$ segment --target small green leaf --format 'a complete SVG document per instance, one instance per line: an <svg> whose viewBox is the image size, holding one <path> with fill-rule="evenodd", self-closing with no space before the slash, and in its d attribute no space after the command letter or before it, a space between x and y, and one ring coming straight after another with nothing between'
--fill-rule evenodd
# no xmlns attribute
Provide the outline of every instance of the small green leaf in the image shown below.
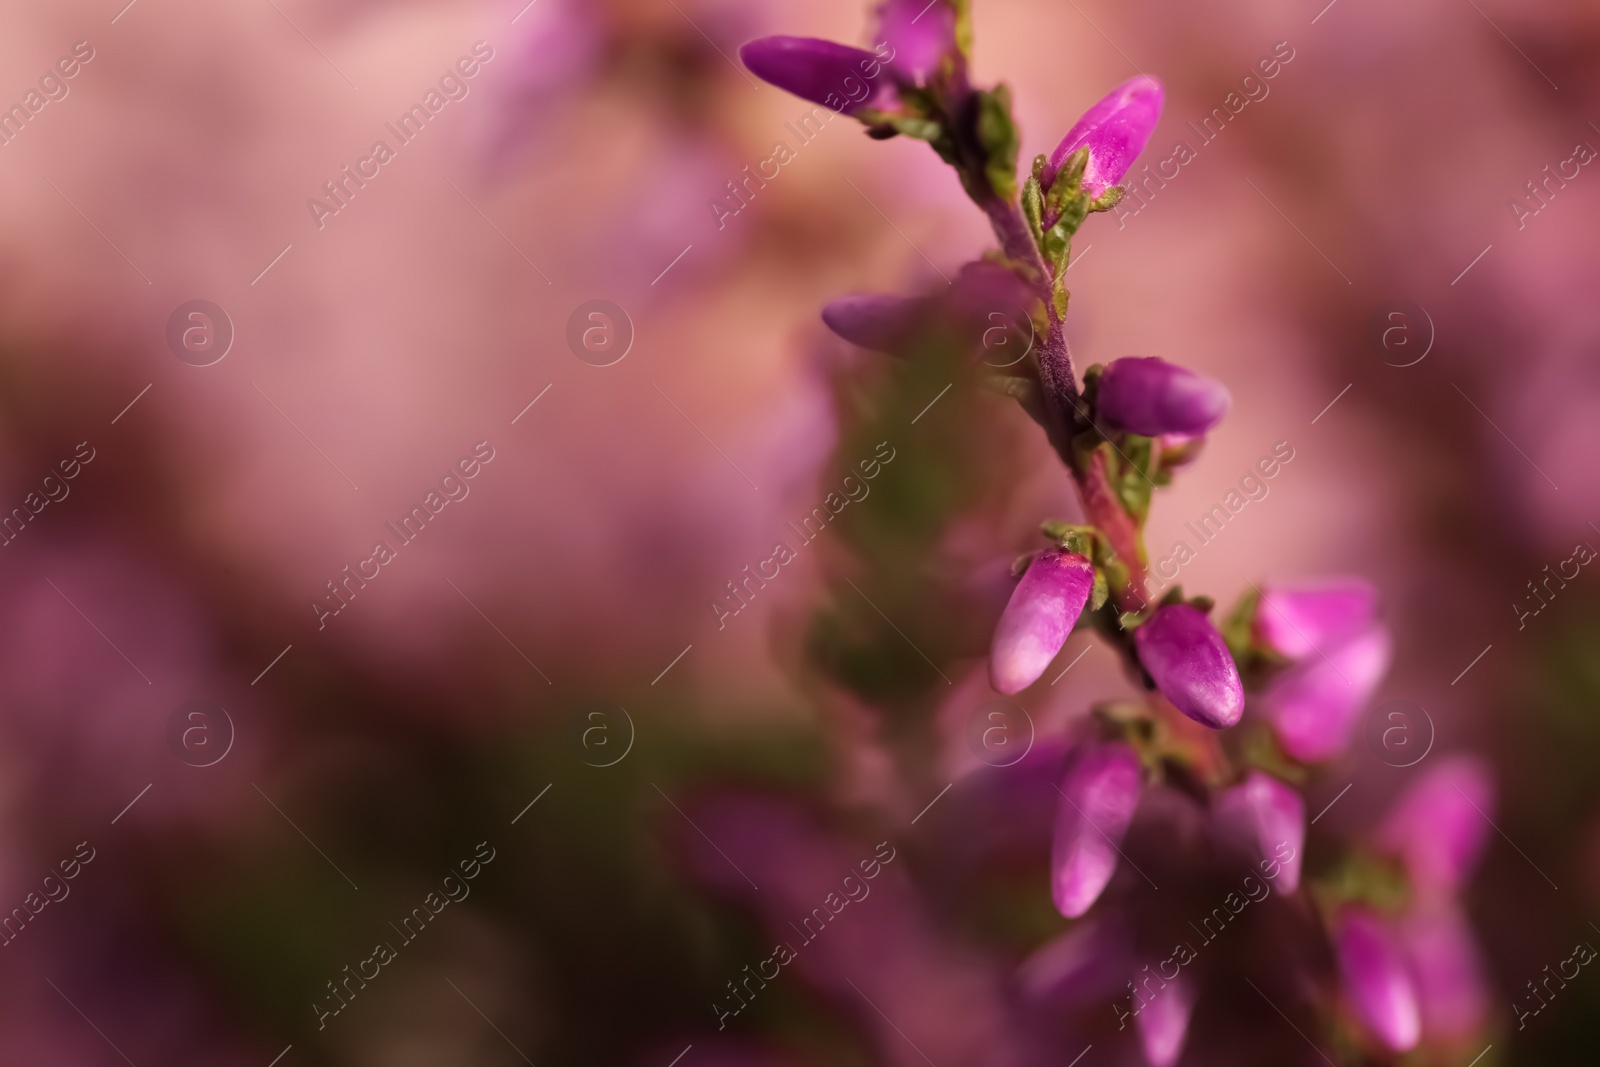
<svg viewBox="0 0 1600 1067"><path fill-rule="evenodd" d="M900 134L932 143L938 140L943 133L943 126L938 122L930 119L913 116L889 115L887 124Z"/></svg>
<svg viewBox="0 0 1600 1067"><path fill-rule="evenodd" d="M949 0L955 14L954 34L956 43L963 56L970 58L972 53L973 39L971 0Z"/></svg>
<svg viewBox="0 0 1600 1067"><path fill-rule="evenodd" d="M1043 247L1043 199L1038 177L1030 176L1024 184L1022 192L1022 207L1032 236L1036 246Z"/></svg>
<svg viewBox="0 0 1600 1067"><path fill-rule="evenodd" d="M1097 567L1094 573L1094 580L1088 607L1089 612L1097 611L1106 603L1109 597L1109 586L1104 572Z"/></svg>
<svg viewBox="0 0 1600 1067"><path fill-rule="evenodd" d="M1052 282L1052 304L1057 318L1062 320L1066 318L1070 298L1070 294L1065 285L1064 279L1058 274Z"/></svg>
<svg viewBox="0 0 1600 1067"><path fill-rule="evenodd" d="M1049 189L1048 206L1052 212L1058 214L1064 211L1069 201L1081 196L1081 185L1088 158L1088 148L1082 147L1073 152L1058 171Z"/></svg>
<svg viewBox="0 0 1600 1067"><path fill-rule="evenodd" d="M1011 117L1011 99L1009 87L1002 82L990 92L977 92L978 105L977 138L985 153L985 176L994 192L1009 203L1017 197L1017 164L1020 147L1020 135Z"/></svg>
<svg viewBox="0 0 1600 1067"><path fill-rule="evenodd" d="M1105 190L1101 196L1089 203L1087 210L1091 212L1102 212L1109 211L1122 201L1127 191L1122 186L1113 186Z"/></svg>

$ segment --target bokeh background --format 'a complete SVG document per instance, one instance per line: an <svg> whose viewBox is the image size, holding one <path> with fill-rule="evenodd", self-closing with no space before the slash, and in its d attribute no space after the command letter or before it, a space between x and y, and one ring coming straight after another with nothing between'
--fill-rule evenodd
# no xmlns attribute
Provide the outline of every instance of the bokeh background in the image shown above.
<svg viewBox="0 0 1600 1067"><path fill-rule="evenodd" d="M851 0L555 0L478 2L74 0L0 8L0 103L20 103L65 56L81 60L0 149L0 508L25 510L0 553L0 911L23 906L64 860L94 856L0 951L0 1047L14 1064L731 1064L1008 1063L1134 1063L1128 1039L1063 1030L1018 991L1018 964L1061 927L1045 892L1039 782L985 771L966 742L989 691L982 657L1007 566L1044 518L1076 516L1070 485L1034 427L1008 401L952 390L944 367L889 367L826 333L817 309L843 292L927 287L988 247L986 225L927 146L832 122L732 215L711 208L808 108L739 68L737 46L769 32L863 40L870 12ZM1230 601L1250 581L1352 571L1379 584L1398 652L1380 697L1426 708L1438 754L1472 750L1491 760L1501 795L1496 834L1467 900L1495 986L1484 1065L1592 1060L1600 980L1586 974L1519 1032L1510 1007L1527 982L1600 932L1597 603L1587 569L1533 616L1528 584L1600 536L1600 302L1595 299L1600 175L1545 179L1581 145L1600 149L1600 12L1590 3L1451 0L1183 4L977 0L974 76L1012 85L1029 160L1111 86L1142 70L1165 82L1168 106L1145 160L1187 142L1196 156L1134 208L1091 219L1078 239L1069 337L1080 363L1156 353L1227 381L1235 407L1196 465L1156 502L1149 543L1160 552L1280 441L1296 459L1183 573L1184 588ZM1308 786L1311 860L1359 839L1411 777L1360 745ZM861 901L736 1016L719 1021L732 982L881 843L894 858ZM1112 653L1079 634L1024 703L1044 754L1098 701L1132 692ZM312 607L474 448L494 458L334 616ZM332 215L307 207L464 57L478 57L464 88ZM221 307L234 337L220 361L197 367L168 345L169 318L197 298ZM1245 991L1222 989L1254 1031L1225 1062L1300 1062L1312 1053ZM631 343L618 361L580 358L567 339L575 311L597 299ZM860 460L894 456L811 544L791 532ZM1213 141L1193 129L1274 52L1291 57ZM492 858L411 942L397 925L473 855ZM782 540L797 556L730 618L712 607ZM386 940L399 951L340 1011L329 987Z"/></svg>

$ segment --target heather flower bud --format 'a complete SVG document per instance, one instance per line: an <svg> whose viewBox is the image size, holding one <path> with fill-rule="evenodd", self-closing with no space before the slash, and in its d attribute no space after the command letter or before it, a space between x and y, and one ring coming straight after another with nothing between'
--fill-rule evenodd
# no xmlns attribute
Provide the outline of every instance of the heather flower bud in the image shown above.
<svg viewBox="0 0 1600 1067"><path fill-rule="evenodd" d="M889 294L857 294L832 300L822 310L822 320L835 334L855 345L881 352L898 352L916 331L919 321L926 315L926 301Z"/></svg>
<svg viewBox="0 0 1600 1067"><path fill-rule="evenodd" d="M1358 717L1387 671L1393 647L1387 628L1377 624L1344 644L1314 652L1274 682L1263 698L1263 705L1283 749L1299 762L1312 763L1328 760L1345 750Z"/></svg>
<svg viewBox="0 0 1600 1067"><path fill-rule="evenodd" d="M1392 1052L1407 1051L1416 1045L1420 1036L1420 1018L1416 988L1402 951L1395 937L1378 917L1364 910L1352 909L1341 917L1336 938L1336 950L1345 992L1354 1011L1367 1028Z"/></svg>
<svg viewBox="0 0 1600 1067"><path fill-rule="evenodd" d="M1297 792L1276 778L1256 769L1242 783L1221 793L1217 799L1215 809L1219 826L1226 835L1245 846L1262 864L1263 874L1277 866L1277 886L1282 893L1293 894L1298 886L1305 833L1305 812L1303 800Z"/></svg>
<svg viewBox="0 0 1600 1067"><path fill-rule="evenodd" d="M941 60L955 49L955 12L945 0L888 0L879 7L879 39L891 46L893 58L890 64L896 72L918 82L936 70Z"/></svg>
<svg viewBox="0 0 1600 1067"><path fill-rule="evenodd" d="M1068 919L1085 915L1109 883L1119 859L1119 847L1137 807L1141 785L1141 769L1137 755L1126 743L1113 742L1080 750L1063 778L1052 849L1052 897L1059 912Z"/></svg>
<svg viewBox="0 0 1600 1067"><path fill-rule="evenodd" d="M1470 756L1458 756L1438 761L1403 794L1376 834L1377 847L1402 858L1415 889L1426 897L1446 895L1461 889L1484 848L1495 807L1495 788L1490 770L1481 760Z"/></svg>
<svg viewBox="0 0 1600 1067"><path fill-rule="evenodd" d="M1196 997L1192 982L1180 973L1178 977L1167 981L1151 1001L1143 1006L1136 1021L1145 1061L1152 1067L1172 1067L1181 1056Z"/></svg>
<svg viewBox="0 0 1600 1067"><path fill-rule="evenodd" d="M1266 585L1256 611L1254 621L1255 635L1260 644L1291 660L1302 659L1317 649L1341 644L1375 622L1377 610L1377 593L1371 582L1355 577L1341 577L1297 585Z"/></svg>
<svg viewBox="0 0 1600 1067"><path fill-rule="evenodd" d="M1110 428L1152 437L1168 434L1201 434L1218 425L1232 403L1229 391L1221 383L1155 357L1131 357L1111 361L1098 380L1097 409L1100 420Z"/></svg>
<svg viewBox="0 0 1600 1067"><path fill-rule="evenodd" d="M1094 565L1083 555L1052 549L1036 555L1019 582L997 624L991 645L990 676L994 690L1009 695L1020 691L1037 680L1059 652L1086 605L1094 584Z"/></svg>
<svg viewBox="0 0 1600 1067"><path fill-rule="evenodd" d="M1203 612L1185 603L1175 603L1158 608L1152 617L1133 632L1139 660L1163 695L1181 712L1205 726L1220 730L1237 724L1243 712L1244 694L1238 670L1222 637Z"/></svg>
<svg viewBox="0 0 1600 1067"><path fill-rule="evenodd" d="M872 52L822 39L785 36L773 36L750 42L741 47L740 56L749 70L767 82L804 99L847 113L873 106L886 89L886 80L872 75L882 66L879 57Z"/></svg>
<svg viewBox="0 0 1600 1067"><path fill-rule="evenodd" d="M1080 147L1088 147L1089 155L1083 178L1083 190L1092 200L1120 181L1148 141L1159 119L1164 96L1161 84L1150 77L1138 76L1120 85L1081 117L1051 155L1042 180L1047 189L1070 155Z"/></svg>

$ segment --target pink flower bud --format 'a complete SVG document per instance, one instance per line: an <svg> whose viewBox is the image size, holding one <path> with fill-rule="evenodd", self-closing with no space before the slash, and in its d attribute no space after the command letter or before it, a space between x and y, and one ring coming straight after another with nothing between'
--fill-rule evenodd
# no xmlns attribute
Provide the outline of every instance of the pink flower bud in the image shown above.
<svg viewBox="0 0 1600 1067"><path fill-rule="evenodd" d="M1336 937L1336 950L1345 992L1354 1011L1366 1027L1392 1052L1407 1051L1416 1045L1420 1036L1420 1018L1416 987L1396 938L1379 917L1361 909L1350 909L1341 916Z"/></svg>
<svg viewBox="0 0 1600 1067"><path fill-rule="evenodd" d="M1177 978L1169 980L1141 1010L1136 1019L1141 1045L1146 1062L1152 1067L1172 1067L1181 1056L1196 997L1192 982L1181 973Z"/></svg>
<svg viewBox="0 0 1600 1067"><path fill-rule="evenodd" d="M1375 835L1377 847L1399 856L1405 864L1417 892L1433 897L1454 893L1462 887L1484 848L1495 809L1495 787L1489 767L1476 757L1461 755L1439 760L1402 795Z"/></svg>
<svg viewBox="0 0 1600 1067"><path fill-rule="evenodd" d="M1126 743L1116 742L1079 749L1062 781L1051 856L1053 900L1061 915L1074 919L1086 913L1109 883L1119 858L1118 849L1136 810L1141 790L1141 770L1138 756Z"/></svg>
<svg viewBox="0 0 1600 1067"><path fill-rule="evenodd" d="M1020 691L1035 682L1058 653L1081 614L1093 588L1094 572L1092 563L1083 556L1052 548L1035 557L1020 580L995 628L990 655L990 678L995 691L1009 695Z"/></svg>
<svg viewBox="0 0 1600 1067"><path fill-rule="evenodd" d="M1214 729L1228 728L1239 722L1244 706L1244 695L1239 673L1225 642L1205 614L1188 604L1177 603L1159 607L1152 617L1133 632L1139 660L1163 695L1180 711L1197 722Z"/></svg>
<svg viewBox="0 0 1600 1067"><path fill-rule="evenodd" d="M741 47L740 56L749 70L767 82L804 99L847 113L872 106L889 86L885 78L869 76L881 67L880 58L872 52L822 39L785 36L773 36L750 42Z"/></svg>
<svg viewBox="0 0 1600 1067"><path fill-rule="evenodd" d="M1202 434L1217 425L1225 415L1231 403L1230 393L1221 383L1155 357L1129 357L1111 361L1099 380L1097 396L1097 415L1108 428L1154 437L1166 434Z"/></svg>
<svg viewBox="0 0 1600 1067"><path fill-rule="evenodd" d="M1294 789L1265 772L1254 770L1238 785L1222 792L1216 800L1215 811L1221 831L1246 847L1252 856L1263 862L1263 873L1277 866L1277 889L1286 894L1293 894L1298 886L1305 833L1304 801Z"/></svg>
<svg viewBox="0 0 1600 1067"><path fill-rule="evenodd" d="M1386 674L1391 658L1392 643L1387 629L1379 623L1339 646L1314 651L1275 681L1264 696L1263 706L1284 751L1304 764L1325 761L1345 751L1359 715Z"/></svg>
<svg viewBox="0 0 1600 1067"><path fill-rule="evenodd" d="M1458 907L1451 903L1424 908L1407 915L1400 924L1400 935L1411 964L1417 987L1423 1032L1430 1040L1448 1042L1471 1036L1481 1028L1488 1014L1489 995L1483 962L1470 926Z"/></svg>
<svg viewBox="0 0 1600 1067"><path fill-rule="evenodd" d="M1359 577L1341 577L1296 585L1268 584L1256 610L1254 624L1256 637L1262 644L1288 659L1297 660L1314 653L1316 649L1341 644L1367 628L1376 620L1378 594L1371 583Z"/></svg>
<svg viewBox="0 0 1600 1067"><path fill-rule="evenodd" d="M1083 190L1092 198L1098 197L1109 187L1118 183L1147 143L1159 119L1165 92L1159 82L1141 75L1120 85L1083 115L1060 143L1050 158L1042 182L1047 188L1071 154L1080 147L1089 147L1089 156L1083 179Z"/></svg>

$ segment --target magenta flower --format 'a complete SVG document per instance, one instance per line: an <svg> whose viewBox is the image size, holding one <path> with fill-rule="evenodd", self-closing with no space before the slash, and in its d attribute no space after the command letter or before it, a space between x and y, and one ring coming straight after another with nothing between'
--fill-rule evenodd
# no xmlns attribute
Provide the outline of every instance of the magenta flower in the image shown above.
<svg viewBox="0 0 1600 1067"><path fill-rule="evenodd" d="M886 43L893 49L891 67L911 80L919 81L936 70L941 60L955 50L955 13L945 0L886 0L878 10L879 18L878 40Z"/></svg>
<svg viewBox="0 0 1600 1067"><path fill-rule="evenodd" d="M1139 660L1163 695L1180 711L1197 722L1214 729L1230 728L1239 721L1245 704L1240 675L1225 642L1205 614L1188 604L1177 603L1159 607L1152 617L1133 632Z"/></svg>
<svg viewBox="0 0 1600 1067"><path fill-rule="evenodd" d="M1220 828L1231 838L1245 845L1261 863L1263 873L1277 867L1278 889L1287 894L1293 894L1298 886L1305 833L1305 807L1299 793L1275 777L1258 770L1252 770L1242 783L1221 793L1216 800L1215 811Z"/></svg>
<svg viewBox="0 0 1600 1067"><path fill-rule="evenodd" d="M1340 577L1296 585L1267 584L1255 614L1254 627L1257 640L1268 648L1291 660L1299 660L1322 648L1343 643L1371 625L1377 618L1377 593L1371 582L1355 577Z"/></svg>
<svg viewBox="0 0 1600 1067"><path fill-rule="evenodd" d="M1489 993L1482 959L1468 921L1455 904L1451 903L1414 911L1401 920L1399 931L1416 983L1423 1033L1431 1040L1449 1042L1473 1035L1482 1027L1488 1012Z"/></svg>
<svg viewBox="0 0 1600 1067"><path fill-rule="evenodd" d="M856 294L832 300L824 307L821 317L826 325L837 335L855 345L881 352L894 352L903 348L927 313L926 301L892 294Z"/></svg>
<svg viewBox="0 0 1600 1067"><path fill-rule="evenodd" d="M1355 1013L1367 1028L1392 1052L1403 1052L1415 1046L1420 1038L1420 1017L1416 987L1397 939L1377 915L1361 909L1350 909L1341 916L1336 936L1336 952L1346 994Z"/></svg>
<svg viewBox="0 0 1600 1067"><path fill-rule="evenodd" d="M1093 587L1094 567L1085 556L1050 548L1035 557L1020 580L996 626L991 647L990 676L994 690L1009 695L1020 691L1037 680L1060 650L1084 609Z"/></svg>
<svg viewBox="0 0 1600 1067"><path fill-rule="evenodd" d="M1282 747L1290 756L1304 763L1322 762L1342 753L1347 746L1361 709L1367 704L1388 669L1393 647L1388 631L1380 623L1339 646L1313 653L1275 681L1264 696L1263 705Z"/></svg>
<svg viewBox="0 0 1600 1067"><path fill-rule="evenodd" d="M1152 1067L1172 1067L1181 1056L1196 997L1192 982L1180 972L1178 977L1167 981L1150 1002L1144 1004L1136 1019L1141 1045L1146 1062Z"/></svg>
<svg viewBox="0 0 1600 1067"><path fill-rule="evenodd" d="M1168 434L1200 435L1218 425L1232 403L1229 391L1221 383L1155 357L1131 357L1114 360L1105 369L1099 380L1097 406L1099 418L1110 428L1153 437Z"/></svg>
<svg viewBox="0 0 1600 1067"><path fill-rule="evenodd" d="M1138 805L1141 786L1141 768L1137 754L1126 743L1114 742L1080 749L1058 787L1061 795L1052 848L1052 897L1059 912L1068 919L1084 915L1102 893L1115 870L1119 856L1118 849Z"/></svg>
<svg viewBox="0 0 1600 1067"><path fill-rule="evenodd" d="M740 56L749 70L767 82L804 99L848 114L872 106L890 85L882 76L882 59L872 52L822 39L785 36L773 36L750 42L741 47Z"/></svg>
<svg viewBox="0 0 1600 1067"><path fill-rule="evenodd" d="M1375 843L1385 851L1398 855L1406 866L1414 888L1425 897L1436 897L1460 890L1484 848L1495 808L1495 787L1489 767L1473 756L1460 755L1440 760L1402 795L1376 834Z"/></svg>
<svg viewBox="0 0 1600 1067"><path fill-rule="evenodd" d="M1094 199L1121 180L1147 143L1159 119L1165 92L1159 82L1142 75L1123 83L1086 112L1071 129L1052 154L1042 180L1047 189L1069 156L1080 147L1088 147L1089 155L1083 179L1083 191Z"/></svg>

